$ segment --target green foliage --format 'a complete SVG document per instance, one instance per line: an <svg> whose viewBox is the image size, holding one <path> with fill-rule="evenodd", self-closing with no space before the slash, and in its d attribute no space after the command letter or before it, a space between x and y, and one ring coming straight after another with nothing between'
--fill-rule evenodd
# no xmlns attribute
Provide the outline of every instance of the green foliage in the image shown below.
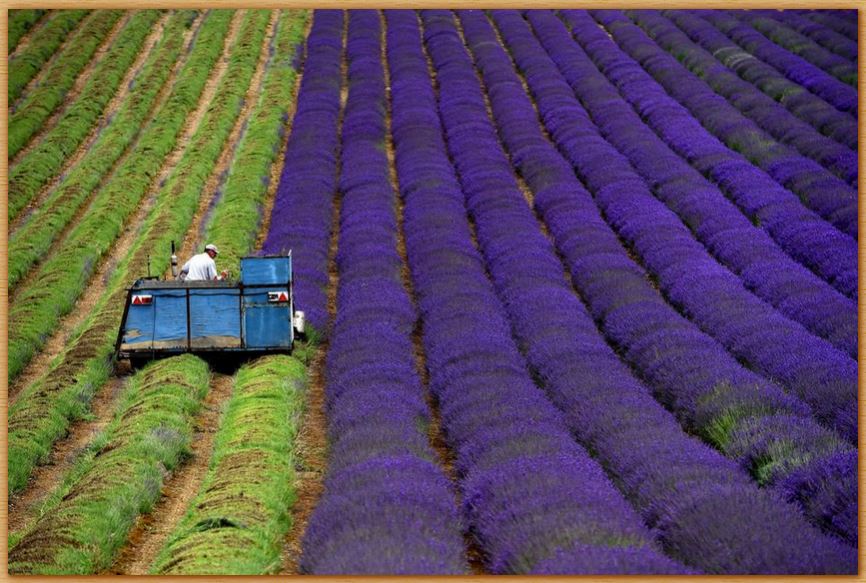
<svg viewBox="0 0 866 583"><path fill-rule="evenodd" d="M56 108L62 104L65 97L78 76L88 63L122 15L120 10L100 10L95 13L93 17L84 22L74 38L65 44L52 64L46 68L38 86L32 89L17 106L9 120L8 137L9 157L14 156L23 148Z"/></svg>
<svg viewBox="0 0 866 583"><path fill-rule="evenodd" d="M158 556L151 572L161 574L255 575L279 571L282 538L290 525L288 511L296 496L293 485L295 459L290 447L297 435L304 403L305 368L298 360L284 356L269 356L244 366L236 375L234 391L220 426L210 467L200 492Z"/></svg>
<svg viewBox="0 0 866 583"><path fill-rule="evenodd" d="M236 44L231 53L229 66L209 109L191 143L165 187L175 197L197 202L210 176L237 119L243 104L243 100L254 74L266 31L269 15L268 11L250 10L241 26ZM220 247L220 263L228 250ZM169 249L167 243L158 249ZM194 205L190 212L196 210Z"/></svg>
<svg viewBox="0 0 866 583"><path fill-rule="evenodd" d="M208 388L209 375L206 364L196 357L185 355L154 363L133 377L125 391L118 411L105 432L96 438L61 485L46 502L38 519L27 531L15 537L17 543L9 552L9 572L19 574L96 574L110 565L138 514L148 511L159 497L165 474L174 468L188 451L194 417Z"/></svg>
<svg viewBox="0 0 866 583"><path fill-rule="evenodd" d="M95 390L105 382L110 370L110 362L129 279L130 265L141 265L156 239L176 232L179 227L169 228L170 224L188 225L193 213L179 213L179 207L162 191L155 210L160 211L163 221L148 221L126 261L120 263L115 270L107 292L97 303L92 314L74 335L65 352L58 357L47 374L23 390L9 414L9 486L11 493L22 489L36 464L45 459L53 442L64 434L70 421L84 413ZM191 59L201 67L209 68L213 61L202 63L202 54L210 56L213 51L205 41L215 42L221 49L221 41L227 29L228 20L215 20L212 28L203 30ZM69 267L44 276L67 282L75 270ZM54 325L43 316L43 339ZM10 337L18 335L18 329L10 326ZM81 249L87 250L86 241L81 241ZM14 357L10 351L10 373ZM82 288L86 282L85 277L79 283ZM24 365L18 360L18 370Z"/></svg>
<svg viewBox="0 0 866 583"><path fill-rule="evenodd" d="M210 72L220 54L231 15L223 11L214 11L201 32L195 47L195 51L179 76L171 94L161 112L143 132L135 149L116 169L94 199L89 211L75 227L58 250L46 259L29 285L18 293L9 313L9 379L14 378L43 344L62 316L68 313L83 290L96 265L122 231L125 221L137 206L166 157L171 151L186 118L195 106Z"/></svg>
<svg viewBox="0 0 866 583"><path fill-rule="evenodd" d="M749 400L738 397L732 386L726 382L721 382L714 386L712 391L701 396L698 401L699 413L698 432L704 439L715 447L724 451L730 444L732 435L739 427L753 419L757 419L774 413L774 410L760 399L756 389L755 396Z"/></svg>
<svg viewBox="0 0 866 583"><path fill-rule="evenodd" d="M25 87L63 43L83 18L91 12L87 10L57 10L54 14L49 16L50 21L33 35L29 44L24 50L9 61L8 92L8 97L10 104L20 97Z"/></svg>
<svg viewBox="0 0 866 583"><path fill-rule="evenodd" d="M292 101L296 74L293 65L295 51L302 39L308 15L305 11L284 11L280 16L273 42L273 51L262 84L259 101L251 114L246 131L238 148L223 190L223 196L214 210L211 220L206 228L207 240L216 242L220 250L220 263L234 273L238 273L240 258L252 249L262 218L262 208L268 185L271 168L279 154L285 119Z"/></svg>
<svg viewBox="0 0 866 583"><path fill-rule="evenodd" d="M71 156L88 134L117 90L126 72L140 52L143 44L151 29L160 16L158 11L146 10L135 13L110 47L105 56L95 67L92 75L76 100L65 109L54 127L44 134L42 138L32 151L11 169L9 186L10 218L14 218L23 207L28 202L58 173L67 157Z"/></svg>
<svg viewBox="0 0 866 583"><path fill-rule="evenodd" d="M144 224L129 253L114 269L106 292L93 309L93 313L75 334L66 351L55 361L47 375L24 390L10 413L10 433L9 456L16 459L14 475L10 465L10 491L22 489L35 464L45 458L53 442L65 432L70 420L80 416L85 411L94 391L106 381L128 285L155 249L168 249L169 241L180 239L189 227L201 193L201 185L209 174L218 155L211 142L223 140L230 130L232 123L232 111L236 113L245 89L236 87L246 77L248 83L254 69L257 51L250 47L247 52L254 53L252 65L244 58L231 65L185 155L167 182L159 191L154 209ZM260 48L266 21L259 15L251 14L247 23L242 29L241 40L246 32L258 36ZM151 263L157 273L168 268L168 253L152 255ZM211 33L203 29L196 45L207 41ZM223 39L228 24L227 19L216 37ZM239 68L247 69L242 77L235 70ZM231 15L221 11L215 11L230 20ZM80 403L78 408L67 406L68 402Z"/></svg>
<svg viewBox="0 0 866 583"><path fill-rule="evenodd" d="M26 388L10 412L9 457L17 461L10 465L9 487L11 492L22 489L35 464L44 459L54 441L64 434L70 421L85 412L94 391L106 381L127 288L154 249L168 249L169 241L180 239L188 228L201 192L187 186L180 176L194 177L201 173L180 170L188 164L184 160L158 195L155 207L143 226L130 252L114 269L106 292L96 304L91 315L73 335L67 350L52 363L52 368L45 376ZM220 89L214 106L205 116L200 130L193 139L189 152L195 152L217 124L221 123L233 101L219 99ZM168 268L168 254L155 253L150 260L156 273ZM226 84L235 82L236 78L227 74ZM203 33L199 43L208 37Z"/></svg>
<svg viewBox="0 0 866 583"><path fill-rule="evenodd" d="M18 9L18 10L8 10L8 52L10 53L14 51L20 40L44 15L47 11L46 10Z"/></svg>
<svg viewBox="0 0 866 583"><path fill-rule="evenodd" d="M44 202L10 238L9 244L8 285L11 290L36 262L41 260L55 238L74 215L79 206L98 186L103 177L141 131L146 119L182 48L184 27L192 13L184 13L172 18L166 26L161 44L148 59L142 71L134 81L136 86L116 113L112 121L102 132L83 159L77 164ZM39 191L42 174L37 168L35 175L19 175L17 166L13 170L9 193L10 216L14 216ZM63 159L55 159L53 164L62 164Z"/></svg>
<svg viewBox="0 0 866 583"><path fill-rule="evenodd" d="M147 255L154 249L167 248L169 240L181 238L188 228L201 193L192 188L176 187L186 182L179 177L197 175L195 171L181 173L179 169L160 192L154 209L142 227L129 255L120 262L114 270L106 293L97 303L91 316L75 333L66 351L53 362L51 371L23 392L10 413L9 430L10 473L14 467L15 478L10 474L10 490L22 489L37 460L47 455L53 441L65 432L70 419L86 414L90 399L97 388L103 384L110 371L110 360L127 286L134 271L141 268ZM246 572L261 572L276 564L267 540L278 540L287 527L286 519L274 514L257 528L248 543L255 551L247 554L249 561L246 568L235 562L235 567ZM221 100L222 106L218 107L214 105L203 120L200 132L193 139L193 145L213 129L211 124L226 116L231 100ZM158 273L167 267L167 254L155 254L152 260ZM262 493L268 501L284 495L277 488ZM281 23L278 40L298 27L285 26ZM73 564L93 564L79 557L71 560ZM300 366L297 360L284 358L292 365L282 364L291 368ZM10 539L16 543L23 538L16 532ZM50 572L77 572L65 567ZM298 382L303 372L299 369L293 382ZM270 371L273 364L265 364L266 369ZM297 355L302 356L306 353L299 349ZM296 432L296 424L288 428ZM280 511L284 512L287 505L283 504ZM196 146L191 145L190 151L196 151ZM282 458L286 457L283 443ZM291 482L283 479L282 486ZM288 408L297 406L286 402ZM227 74L226 79L237 79Z"/></svg>
<svg viewBox="0 0 866 583"><path fill-rule="evenodd" d="M110 371L109 362L111 348L102 347L96 356L74 371L51 378L42 378L22 392L9 411L8 426L8 486L10 493L18 492L25 487L35 464L47 458L53 442L66 433L70 419L83 416L96 388L104 383Z"/></svg>

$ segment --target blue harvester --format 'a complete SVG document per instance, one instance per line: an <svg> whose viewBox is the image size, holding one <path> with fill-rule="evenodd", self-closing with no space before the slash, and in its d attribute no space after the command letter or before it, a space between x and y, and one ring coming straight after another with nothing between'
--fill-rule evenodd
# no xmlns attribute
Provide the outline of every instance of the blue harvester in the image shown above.
<svg viewBox="0 0 866 583"><path fill-rule="evenodd" d="M128 358L134 367L149 359L189 352L207 356L248 356L269 353L291 353L295 336L304 333L304 315L294 307L291 254L278 256L245 257L241 261L241 272L239 281L197 281L191 282L145 278L137 280L129 290L116 345L118 358Z"/></svg>

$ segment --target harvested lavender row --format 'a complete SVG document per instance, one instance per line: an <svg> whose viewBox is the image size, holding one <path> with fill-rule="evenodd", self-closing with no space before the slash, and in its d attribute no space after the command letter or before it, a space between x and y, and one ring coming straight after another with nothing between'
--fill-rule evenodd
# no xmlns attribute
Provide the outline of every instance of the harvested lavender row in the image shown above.
<svg viewBox="0 0 866 583"><path fill-rule="evenodd" d="M639 117L578 45L572 42L563 26L551 23L546 26L546 44L551 50L552 58L572 83L571 87L603 136L619 150L652 188L653 192L674 211L715 258L738 275L746 287L788 317L800 323L813 333L826 339L855 359L857 354L857 305L784 253L764 231L754 226L719 189L668 147ZM669 132L679 131L679 120L685 117L695 122L683 108L673 105L669 107L656 107L653 115L657 127ZM656 92L662 92L651 80L636 88L637 80L632 76L633 93L642 101L643 109L649 109ZM540 76L560 77L560 72L553 63L541 61L537 66L543 68ZM536 20L549 23L550 15L540 14ZM577 100L564 96L577 107Z"/></svg>
<svg viewBox="0 0 866 583"><path fill-rule="evenodd" d="M332 203L337 184L337 131L340 108L340 66L342 51L343 13L338 10L317 10L307 43L307 56L282 170L274 204L269 231L262 250L269 253L293 252L294 292L298 308L305 312L308 323L319 334L325 334L328 321L327 304L328 258L332 218Z"/></svg>
<svg viewBox="0 0 866 583"><path fill-rule="evenodd" d="M810 124L822 133L844 145L853 151L857 151L858 143L857 122L849 115L838 110L800 85L790 81L774 68L749 54L703 18L689 12L680 10L666 10L661 13L668 17L695 42L705 49L724 65L777 101L796 116Z"/></svg>
<svg viewBox="0 0 866 583"><path fill-rule="evenodd" d="M784 523L801 535L808 546L814 539L827 548L835 546L810 528L795 509L781 502L776 495L761 492L734 464L695 439L686 436L672 415L664 410L634 377L601 338L592 320L562 276L562 268L549 241L542 234L516 183L509 159L502 150L493 124L487 117L482 90L448 12L423 12L427 35L436 39L429 44L439 82L440 117L445 129L449 151L457 169L490 275L530 362L555 404L562 410L573 433L592 451L653 528L657 528L666 552L707 572L766 572L824 570L829 566L816 556L804 560L787 541L779 541L775 524ZM486 19L479 11L460 11L464 33L481 70L493 107L507 122L498 128L512 140L526 143L539 135L538 128L526 123L519 102L524 92ZM697 504L726 509L712 518L686 510ZM739 526L707 538L708 520ZM724 547L731 561L716 552ZM750 536L742 536L743 525Z"/></svg>
<svg viewBox="0 0 866 583"><path fill-rule="evenodd" d="M753 222L765 229L782 248L796 260L812 270L848 297L857 298L857 245L855 240L840 232L807 209L777 183L738 154L729 150L709 133L674 100L636 63L622 51L586 13L578 11L561 11L560 15L570 27L574 38L632 106L665 142L693 166L716 182ZM658 111L663 108L667 113L660 123ZM665 125L674 119L679 120L676 128ZM634 83L640 90L628 90ZM571 85L579 81L570 78Z"/></svg>
<svg viewBox="0 0 866 583"><path fill-rule="evenodd" d="M823 47L855 64L858 60L858 48L857 41L853 41L844 35L826 26L821 25L791 10L780 11L770 10L761 12L765 15L772 17Z"/></svg>
<svg viewBox="0 0 866 583"><path fill-rule="evenodd" d="M853 10L849 11L843 10L797 10L797 12L817 23L833 30L848 37L850 41L858 42L858 10Z"/></svg>
<svg viewBox="0 0 866 583"><path fill-rule="evenodd" d="M801 58L778 46L753 28L720 11L712 10L698 10L691 13L702 17L724 33L738 45L757 58L774 67L788 79L803 86L839 110L850 114L856 119L858 102L856 89L848 85Z"/></svg>
<svg viewBox="0 0 866 583"><path fill-rule="evenodd" d="M654 549L652 535L589 455L574 442L562 418L540 389L534 386L512 338L509 323L485 273L482 260L473 245L461 191L445 149L415 13L400 10L386 12L388 61L392 77L392 124L401 194L405 203L404 222L409 263L423 323L423 336L432 391L438 399L446 439L456 456L455 467L460 480L464 512L472 535L478 540L487 570L493 573L521 573L551 570L546 563L562 553L571 573L632 572L682 572L686 571Z"/></svg>
<svg viewBox="0 0 866 583"><path fill-rule="evenodd" d="M347 47L349 93L342 128L340 189L343 195L337 263L340 276L337 299L337 315L331 332L326 371L326 411L329 422L329 465L324 494L313 513L304 538L300 566L302 573L458 574L468 572L456 501L444 474L437 465L424 428L430 422L424 392L416 370L410 336L417 315L401 280L401 259L397 252L396 194L389 183L388 162L381 145L385 137L385 84L380 52L380 21L377 11L349 11Z"/></svg>
<svg viewBox="0 0 866 583"><path fill-rule="evenodd" d="M714 337L733 354L768 379L774 379L811 406L816 418L854 443L857 435L857 363L825 341L809 334L802 326L784 317L748 291L737 277L716 262L693 237L672 211L656 199L625 157L602 138L582 107L573 107L567 120L552 120L547 126L555 142L588 187L612 228L629 244L658 281L667 299L681 310L704 331ZM547 95L540 91L536 97L539 101Z"/></svg>
<svg viewBox="0 0 866 583"><path fill-rule="evenodd" d="M780 144L710 88L653 41L637 26L621 13L610 11L593 11L594 16L607 27L622 50L643 67L669 94L686 107L695 119L730 148L741 153L780 184L796 195L802 203L843 232L856 239L857 235L857 193L847 183L812 160L801 155L784 144Z"/></svg>
<svg viewBox="0 0 866 583"><path fill-rule="evenodd" d="M674 56L720 95L726 98L731 104L778 140L795 148L801 153L812 158L853 186L857 184L858 172L857 152L820 133L806 122L798 118L776 101L736 75L733 71L722 65L708 52L696 45L675 25L655 11L645 10L637 10L626 12L654 41ZM696 20L706 23L699 18L687 16Z"/></svg>
<svg viewBox="0 0 866 583"><path fill-rule="evenodd" d="M675 411L681 421L750 471L759 482L775 485L789 476L824 462L830 456L855 450L810 419L807 407L787 396L777 387L741 368L726 351L667 305L628 256L601 217L590 196L575 178L571 167L539 131L532 105L523 91L507 91L494 83L517 83L513 70L506 76L504 65L487 76L493 110L502 136L514 162L535 192L535 206L549 226L558 249L566 260L573 279L594 316L628 361L652 386L657 398ZM540 100L539 109L546 121L575 118L577 105L569 87L550 72L551 62L517 14L496 11L495 18L506 43L526 71L530 90L556 96L556 101ZM614 380L615 368L594 365L599 353L581 348L589 354L586 368L570 369L568 363L576 358L572 350L567 359L562 357L563 346L554 345L533 361L552 358L550 366L565 366L563 375L541 375L550 383L594 380L595 384ZM820 483L828 494L828 506L810 515L811 520L823 526L836 515L835 506L841 499L856 506L857 492L853 475ZM561 45L567 33L561 23L547 11L528 11L528 15L543 41ZM541 305L559 316L564 301L556 295ZM495 52L483 36L477 43L477 51ZM591 393L586 402L594 402L603 391L594 390L591 384L583 389ZM791 489L783 491L793 500L799 500ZM605 370L604 378L595 380L598 370ZM581 329L572 322L566 330ZM579 399L570 407L577 407L583 402ZM620 388L610 398L618 399Z"/></svg>
<svg viewBox="0 0 866 583"><path fill-rule="evenodd" d="M728 15L736 17L749 24L775 43L799 56L824 71L829 73L838 79L856 88L857 84L857 69L856 64L822 47L807 37L790 28L772 16L775 10L751 10L749 11L727 11Z"/></svg>

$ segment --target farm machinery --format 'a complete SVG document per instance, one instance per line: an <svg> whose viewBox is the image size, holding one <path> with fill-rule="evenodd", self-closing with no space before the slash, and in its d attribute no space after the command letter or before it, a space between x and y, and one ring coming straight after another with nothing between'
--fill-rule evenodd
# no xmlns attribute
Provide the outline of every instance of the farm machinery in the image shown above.
<svg viewBox="0 0 866 583"><path fill-rule="evenodd" d="M239 280L196 281L162 280L156 277L140 278L129 288L116 344L116 354L119 359L129 359L133 369L152 359L190 352L220 363L232 363L242 359L269 353L291 353L295 337L304 334L304 313L295 310L292 281L292 259L290 254L273 256L249 256L241 259ZM176 259L172 254L172 268L176 276Z"/></svg>

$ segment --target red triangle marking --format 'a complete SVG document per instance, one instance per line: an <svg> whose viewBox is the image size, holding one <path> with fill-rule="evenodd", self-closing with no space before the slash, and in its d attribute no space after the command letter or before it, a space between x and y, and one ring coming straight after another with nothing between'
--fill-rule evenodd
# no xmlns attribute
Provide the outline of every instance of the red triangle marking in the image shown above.
<svg viewBox="0 0 866 583"><path fill-rule="evenodd" d="M135 296L133 299L133 304L136 305L141 303L139 296Z"/></svg>

